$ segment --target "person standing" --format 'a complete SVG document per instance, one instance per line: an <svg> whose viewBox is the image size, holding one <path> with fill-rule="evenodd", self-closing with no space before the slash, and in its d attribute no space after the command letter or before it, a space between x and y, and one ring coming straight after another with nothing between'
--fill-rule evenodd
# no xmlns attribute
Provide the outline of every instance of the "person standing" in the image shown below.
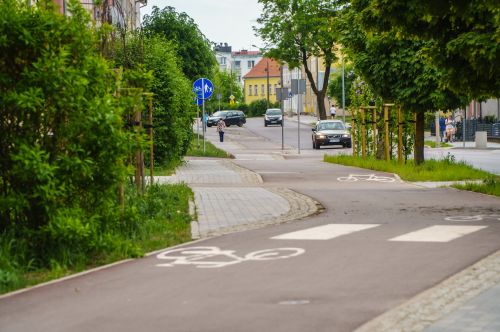
<svg viewBox="0 0 500 332"><path fill-rule="evenodd" d="M336 109L334 105L331 105L330 110L331 119L334 119L336 115Z"/></svg>
<svg viewBox="0 0 500 332"><path fill-rule="evenodd" d="M439 127L440 141L443 142L443 138L446 137L446 122L444 118L445 117L440 117L439 120Z"/></svg>
<svg viewBox="0 0 500 332"><path fill-rule="evenodd" d="M217 123L217 131L219 134L220 142L223 142L224 140L224 130L226 127L226 125L223 119L221 117Z"/></svg>

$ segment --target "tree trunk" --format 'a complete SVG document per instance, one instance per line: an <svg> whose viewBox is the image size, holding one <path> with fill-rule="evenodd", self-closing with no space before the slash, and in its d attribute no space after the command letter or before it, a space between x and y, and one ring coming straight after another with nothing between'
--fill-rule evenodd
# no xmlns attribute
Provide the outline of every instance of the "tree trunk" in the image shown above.
<svg viewBox="0 0 500 332"><path fill-rule="evenodd" d="M424 132L425 120L425 116L424 112L417 112L416 116L416 120L415 143L415 152L414 161L416 165L421 165L424 161Z"/></svg>
<svg viewBox="0 0 500 332"><path fill-rule="evenodd" d="M325 64L325 74L323 80L323 85L321 90L318 89L318 85L314 78L310 69L307 62L307 53L303 48L302 53L302 62L308 81L310 82L311 88L316 96L317 100L318 110L318 115L321 121L327 119L327 115L324 103L324 100L328 86L329 79L330 73L331 61L327 61Z"/></svg>

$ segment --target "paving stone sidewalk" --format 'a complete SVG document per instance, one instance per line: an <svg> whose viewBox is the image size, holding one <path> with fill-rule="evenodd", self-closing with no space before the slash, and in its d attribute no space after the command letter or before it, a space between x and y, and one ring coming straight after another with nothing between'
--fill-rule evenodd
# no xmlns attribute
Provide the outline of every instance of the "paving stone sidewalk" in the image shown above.
<svg viewBox="0 0 500 332"><path fill-rule="evenodd" d="M315 213L322 208L319 203L308 197L286 188L262 188L262 178L257 174L234 164L230 160L196 159L189 159L186 164L178 168L175 175L154 178L160 183L177 183L184 182L192 188L195 198L195 213L198 220L192 223L192 238L201 238L257 228L272 224L277 224L302 218Z"/></svg>

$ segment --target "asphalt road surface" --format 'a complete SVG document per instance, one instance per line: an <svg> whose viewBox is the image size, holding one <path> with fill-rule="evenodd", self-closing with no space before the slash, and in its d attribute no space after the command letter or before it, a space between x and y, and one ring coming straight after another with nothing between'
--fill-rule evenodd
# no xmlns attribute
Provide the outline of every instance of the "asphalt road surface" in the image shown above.
<svg viewBox="0 0 500 332"><path fill-rule="evenodd" d="M317 200L325 209L322 213L294 222L226 235L187 244L177 251L166 249L161 254L131 261L81 276L0 299L0 331L306 331L350 331L460 271L500 248L500 221L494 215L500 215L500 199L489 196L445 188L425 189L396 180L391 175L321 162L324 150L313 151L310 142L310 128L303 128L304 141L311 153L289 154L282 159L244 158L234 162L260 174L266 187L289 188ZM262 144L261 129L249 121L248 127L228 129L227 136L238 145L240 154L273 154L280 150L281 127L266 127L266 144ZM467 222L462 216L484 216Z"/></svg>

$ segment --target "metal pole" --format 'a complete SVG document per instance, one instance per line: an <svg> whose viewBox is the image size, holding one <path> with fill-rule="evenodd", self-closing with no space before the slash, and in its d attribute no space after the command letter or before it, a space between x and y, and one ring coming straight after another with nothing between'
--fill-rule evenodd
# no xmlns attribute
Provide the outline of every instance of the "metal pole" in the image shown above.
<svg viewBox="0 0 500 332"><path fill-rule="evenodd" d="M401 106L399 106L397 115L398 123L398 161L401 165L403 162L403 130L402 115Z"/></svg>
<svg viewBox="0 0 500 332"><path fill-rule="evenodd" d="M200 131L199 133L200 125L200 116L199 111L200 111L198 103L198 99L196 99L197 107L197 147L199 150L200 146Z"/></svg>
<svg viewBox="0 0 500 332"><path fill-rule="evenodd" d="M297 106L298 124L298 154L300 154L300 95L301 97L300 90L300 79L301 75L300 71L298 71L298 75L297 90L298 94L297 95Z"/></svg>
<svg viewBox="0 0 500 332"><path fill-rule="evenodd" d="M436 134L435 137L436 143L436 147L439 147L440 145L440 138L441 134L440 129L440 124L439 111L436 111L435 114L435 125L436 131L435 129Z"/></svg>
<svg viewBox="0 0 500 332"><path fill-rule="evenodd" d="M466 128L467 110L467 106L465 106L464 111L464 116L462 120L462 128L463 144L463 148L465 148L466 132Z"/></svg>
<svg viewBox="0 0 500 332"><path fill-rule="evenodd" d="M377 150L377 120L376 109L375 107L372 111L373 128L373 155L376 156Z"/></svg>
<svg viewBox="0 0 500 332"><path fill-rule="evenodd" d="M345 124L345 94L344 77L344 59L343 54L341 55L342 59L342 101L343 117L343 121Z"/></svg>
<svg viewBox="0 0 500 332"><path fill-rule="evenodd" d="M267 60L266 73L267 73L266 77L267 75L267 84L266 88L267 92L266 90L267 100L267 108L269 108L269 60Z"/></svg>
<svg viewBox="0 0 500 332"><path fill-rule="evenodd" d="M362 158L365 159L366 157L366 130L365 115L365 111L364 107L361 107L360 112L361 110L361 130L362 148Z"/></svg>
<svg viewBox="0 0 500 332"><path fill-rule="evenodd" d="M284 87L283 80L283 70L281 65L280 67L280 76L281 94L280 106L281 108L281 113L282 119L281 117L281 122L282 130L281 128L282 137L281 148L283 152L284 150L284 99L284 92L283 85Z"/></svg>
<svg viewBox="0 0 500 332"><path fill-rule="evenodd" d="M384 144L385 154L385 158L388 162L390 159L389 140L389 106L385 105L384 106Z"/></svg>
<svg viewBox="0 0 500 332"><path fill-rule="evenodd" d="M202 100L202 117L203 135L203 152L205 155L206 149L206 134L205 115L205 106L204 89L205 83L203 77L202 80L202 96L201 94Z"/></svg>

